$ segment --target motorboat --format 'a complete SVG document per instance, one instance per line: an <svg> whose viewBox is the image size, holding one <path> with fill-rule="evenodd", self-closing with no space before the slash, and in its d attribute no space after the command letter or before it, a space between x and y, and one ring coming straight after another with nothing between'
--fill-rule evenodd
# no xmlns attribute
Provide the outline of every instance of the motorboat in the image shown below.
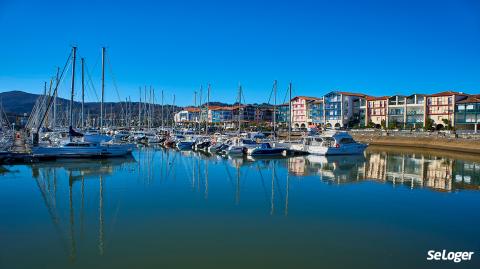
<svg viewBox="0 0 480 269"><path fill-rule="evenodd" d="M348 155L363 154L364 150L368 147L366 144L359 143L354 140L351 135L344 131L339 131L331 130L333 131L328 131L318 136L314 136L304 137L302 141L303 150L310 154L319 155Z"/></svg>
<svg viewBox="0 0 480 269"><path fill-rule="evenodd" d="M195 139L195 144L194 146L196 150L208 150L211 144L211 140L209 136L197 136Z"/></svg>
<svg viewBox="0 0 480 269"><path fill-rule="evenodd" d="M180 150L190 150L194 148L195 142L193 139L178 135L175 140L176 140L176 147Z"/></svg>
<svg viewBox="0 0 480 269"><path fill-rule="evenodd" d="M252 156L282 156L286 155L287 148L273 147L269 144L271 143L263 142L263 143L259 143L257 147L250 150L248 150L248 154Z"/></svg>
<svg viewBox="0 0 480 269"><path fill-rule="evenodd" d="M128 141L129 138L131 134L130 133L128 130L118 130L120 131L116 131L116 132L113 138L114 138L114 141L120 141L125 142L123 141Z"/></svg>
<svg viewBox="0 0 480 269"><path fill-rule="evenodd" d="M226 149L227 154L236 156L241 155L243 155L249 153L249 150L252 150L258 146L258 144L254 141L249 139L241 138L235 138L233 141L232 145L229 146L227 150Z"/></svg>

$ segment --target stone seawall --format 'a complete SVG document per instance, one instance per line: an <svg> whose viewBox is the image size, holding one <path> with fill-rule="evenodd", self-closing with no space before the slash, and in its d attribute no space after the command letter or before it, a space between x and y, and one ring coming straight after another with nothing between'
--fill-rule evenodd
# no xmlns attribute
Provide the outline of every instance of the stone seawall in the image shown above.
<svg viewBox="0 0 480 269"><path fill-rule="evenodd" d="M425 148L439 150L444 150L476 154L480 154L480 135L476 134L463 134L441 133L417 132L408 132L364 131L350 131L349 133L358 141L364 143L368 143L369 145L390 146L410 147L417 148Z"/></svg>

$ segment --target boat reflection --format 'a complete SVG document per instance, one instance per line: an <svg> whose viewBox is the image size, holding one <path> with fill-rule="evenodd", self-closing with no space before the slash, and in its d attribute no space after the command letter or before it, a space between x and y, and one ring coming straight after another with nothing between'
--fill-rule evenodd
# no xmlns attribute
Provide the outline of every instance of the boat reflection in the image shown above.
<svg viewBox="0 0 480 269"><path fill-rule="evenodd" d="M98 191L97 201L98 201L98 238L97 245L100 256L104 254L105 239L104 224L105 226L104 207L104 185L105 177L120 172L127 170L136 162L132 156L125 157L93 160L83 159L66 159L48 162L35 163L29 166L32 172L32 176L35 181L44 203L48 211L50 218L64 249L68 254L70 262L75 262L77 252L77 239L84 234L85 218L85 207L86 179L90 180L89 192ZM80 236L77 230L77 220L80 224ZM68 198L68 209L65 208L65 202ZM80 201L75 201L75 198L80 194ZM89 201L94 198L89 194ZM65 193L65 188L68 188L68 194ZM68 178L68 183L62 179ZM93 180L97 180L98 186ZM64 217L66 213L69 217ZM79 206L75 206L79 202Z"/></svg>

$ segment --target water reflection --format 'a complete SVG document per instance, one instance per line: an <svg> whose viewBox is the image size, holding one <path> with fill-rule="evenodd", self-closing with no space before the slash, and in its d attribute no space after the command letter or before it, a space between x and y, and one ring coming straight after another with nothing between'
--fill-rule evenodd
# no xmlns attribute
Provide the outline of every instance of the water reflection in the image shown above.
<svg viewBox="0 0 480 269"><path fill-rule="evenodd" d="M98 254L103 255L104 249L104 176L130 171L129 167L135 163L135 159L131 156L123 158L101 159L97 160L75 159L60 160L48 162L43 162L30 165L32 177L35 181L52 223L61 242L64 249L68 254L70 261L75 261L77 249L76 210L79 209L79 220L80 234L84 235L85 217L85 188L86 180L97 181L98 187L98 230ZM68 191L68 222L66 222L66 218L61 215L64 213L62 202L65 198L65 187ZM76 207L74 199L75 192L80 193L80 205ZM68 180L66 187L63 178ZM76 186L80 183L80 191ZM91 195L89 199L95 199Z"/></svg>
<svg viewBox="0 0 480 269"><path fill-rule="evenodd" d="M461 189L479 190L480 180L480 158L476 156L468 156L470 160L457 159L447 156L438 156L436 152L404 150L393 151L378 147L372 147L362 156L317 156L311 155L304 157L296 157L288 159L288 168L290 173L300 176L318 175L322 180L337 184L346 183L351 183L363 180L372 180L394 184L400 184L407 185L412 188L419 187L425 187L439 191L451 191ZM457 157L466 157L462 155Z"/></svg>
<svg viewBox="0 0 480 269"><path fill-rule="evenodd" d="M234 158L189 151L178 151L159 148L142 148L134 152L133 157L103 160L72 160L45 162L23 166L8 166L3 169L5 175L11 174L28 181L32 178L45 206L41 210L42 215L48 215L53 228L67 259L71 263L85 262L119 250L117 244L148 234L137 242L149 242L151 236L169 237L170 232L175 235L172 241L182 237L189 220L206 221L197 227L214 227L221 220L236 217L236 230L243 229L241 221L255 227L264 227L266 232L271 230L271 220L300 221L299 215L312 219L327 215L333 220L336 216L331 212L344 212L340 210L329 211L321 205L329 204L329 199L340 200L345 193L327 184L348 184L365 181L371 181L446 192L462 189L479 190L480 178L480 159L475 156L442 155L441 153L398 150L371 147L363 156L305 156L272 159L264 158ZM213 238L223 238L222 231L204 229ZM398 193L396 189L387 187L378 189L384 192ZM171 228L167 230L151 228L149 223ZM123 243L125 248L141 257L140 253ZM284 227L288 231L299 231L296 227ZM311 227L324 225L323 219ZM269 221L256 222L263 218L269 218ZM143 246L139 251L146 251L147 247ZM172 228L169 223L182 228ZM5 213L5 217L17 217ZM189 230L196 227L187 225ZM142 227L150 228L142 232ZM240 241L244 238L233 238Z"/></svg>

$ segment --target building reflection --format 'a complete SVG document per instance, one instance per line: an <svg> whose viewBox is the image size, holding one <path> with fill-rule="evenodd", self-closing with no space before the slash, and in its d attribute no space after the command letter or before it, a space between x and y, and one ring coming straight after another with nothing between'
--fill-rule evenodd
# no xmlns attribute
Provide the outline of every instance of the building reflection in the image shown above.
<svg viewBox="0 0 480 269"><path fill-rule="evenodd" d="M289 173L299 176L308 176L317 175L324 181L339 184L356 182L366 180L373 180L383 182L387 182L394 185L399 184L408 186L411 188L420 187L424 187L439 191L453 191L459 189L463 189L480 190L480 161L472 161L455 159L447 157L441 157L430 154L428 152L420 153L393 152L369 150L364 155L356 156L319 156L311 155L303 157L296 157L288 159L287 164Z"/></svg>

